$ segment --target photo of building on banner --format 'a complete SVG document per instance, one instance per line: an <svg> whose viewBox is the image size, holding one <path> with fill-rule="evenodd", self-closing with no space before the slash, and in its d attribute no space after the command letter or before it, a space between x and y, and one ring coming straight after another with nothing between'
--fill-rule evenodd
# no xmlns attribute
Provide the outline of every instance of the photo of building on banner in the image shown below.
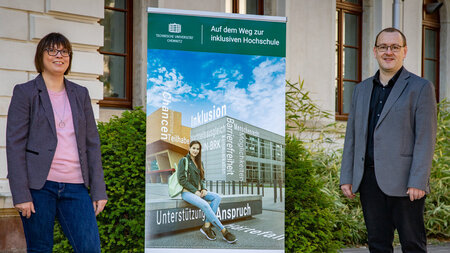
<svg viewBox="0 0 450 253"><path fill-rule="evenodd" d="M285 72L285 18L261 17L247 15L198 12L193 13L159 9L149 9L147 67L146 211L146 252L171 252L176 249L203 251L200 249L234 249L240 252L251 251L284 252L284 186Z"/></svg>

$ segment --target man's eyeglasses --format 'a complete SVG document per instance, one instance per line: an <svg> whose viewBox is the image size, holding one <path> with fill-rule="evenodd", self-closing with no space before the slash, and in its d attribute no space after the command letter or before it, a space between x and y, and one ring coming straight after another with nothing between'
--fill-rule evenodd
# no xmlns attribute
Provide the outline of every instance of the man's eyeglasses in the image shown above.
<svg viewBox="0 0 450 253"><path fill-rule="evenodd" d="M70 55L70 51L66 49L59 50L57 49L51 48L47 48L43 50L47 51L48 55L51 56L55 56L59 53L60 53L62 57L66 57Z"/></svg>
<svg viewBox="0 0 450 253"><path fill-rule="evenodd" d="M376 46L379 52L385 52L390 48L391 51L397 53L395 52L399 52L404 46L401 46L397 44L391 45L390 46L383 44Z"/></svg>

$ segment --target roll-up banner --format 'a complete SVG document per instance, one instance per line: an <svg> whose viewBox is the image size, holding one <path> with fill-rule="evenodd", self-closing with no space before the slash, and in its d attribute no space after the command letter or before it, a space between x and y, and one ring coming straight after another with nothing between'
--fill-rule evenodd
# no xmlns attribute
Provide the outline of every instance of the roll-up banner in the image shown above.
<svg viewBox="0 0 450 253"><path fill-rule="evenodd" d="M148 8L147 92L146 207L145 247L147 252L203 252L284 252L284 219L285 87L286 17L276 17ZM178 175L179 183L183 189L176 197L169 197L169 190L174 185L172 175ZM223 236L225 230L235 236Z"/></svg>

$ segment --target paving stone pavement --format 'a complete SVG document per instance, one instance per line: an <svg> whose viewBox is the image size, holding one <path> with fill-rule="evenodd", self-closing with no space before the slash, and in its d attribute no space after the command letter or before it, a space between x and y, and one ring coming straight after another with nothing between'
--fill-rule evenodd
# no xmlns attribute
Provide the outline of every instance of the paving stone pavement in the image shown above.
<svg viewBox="0 0 450 253"><path fill-rule="evenodd" d="M428 253L450 253L450 242L446 242L446 243L437 244L433 245L428 245L427 247ZM347 253L369 253L369 252L368 248L364 247L365 248L352 248L342 249L342 251L340 252ZM402 252L400 246L398 246L394 248L394 253L398 253Z"/></svg>

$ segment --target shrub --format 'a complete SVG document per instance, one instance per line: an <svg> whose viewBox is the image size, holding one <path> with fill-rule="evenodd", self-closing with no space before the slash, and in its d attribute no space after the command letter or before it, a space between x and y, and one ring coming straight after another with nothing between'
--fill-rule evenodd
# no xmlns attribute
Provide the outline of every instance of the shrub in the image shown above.
<svg viewBox="0 0 450 253"><path fill-rule="evenodd" d="M331 212L336 216L334 239L341 242L347 246L359 245L367 243L367 235L361 206L359 200L359 193L353 200L345 197L342 193L339 186L340 167L342 156L341 150L333 152L325 152L324 150L320 150L313 153L314 166L317 168L317 175L324 184L322 191L332 199L334 204Z"/></svg>
<svg viewBox="0 0 450 253"><path fill-rule="evenodd" d="M107 209L99 215L98 220L100 224L99 229L103 251L108 252L142 252L144 248L145 206L145 184L146 118L145 113L139 108L132 111L125 111L120 118L115 117L107 123L99 123L98 127L102 146L102 158L109 201L108 200Z"/></svg>
<svg viewBox="0 0 450 253"><path fill-rule="evenodd" d="M329 122L333 121L333 114L322 110L316 105L310 97L310 93L303 89L304 81L300 81L296 83L292 83L286 80L286 96L285 100L286 120L286 130L297 135L302 135L301 139L312 143L307 144L315 147L314 142L318 140L322 142L333 142L332 140L324 137L325 129L336 128L337 124L333 123L324 126L324 122Z"/></svg>
<svg viewBox="0 0 450 253"><path fill-rule="evenodd" d="M303 146L302 142L293 137L286 137L286 154L285 163L286 172L285 231L285 243L287 252L333 252L340 248L341 244L334 240L333 232L334 228L335 218L332 212L333 203L327 194L322 194L323 184L320 179L316 177L316 170L311 156L308 150Z"/></svg>
<svg viewBox="0 0 450 253"><path fill-rule="evenodd" d="M433 165L430 178L430 185L431 191L426 200L425 213L425 221L428 237L444 238L446 239L450 238L450 193L450 138L450 103L445 100L438 104L438 124L436 145L433 160Z"/></svg>
<svg viewBox="0 0 450 253"><path fill-rule="evenodd" d="M98 127L101 143L102 158L106 187L107 187L108 201L104 211L97 216L99 228L100 238L102 245L102 251L107 252L143 252L144 248L145 204L145 155L146 117L144 112L139 108L132 111L125 111L120 118L115 116L108 123L99 123ZM54 252L72 252L71 248L61 231L59 224L57 223L55 233L55 243Z"/></svg>
<svg viewBox="0 0 450 253"><path fill-rule="evenodd" d="M327 157L323 150L318 150L315 141L320 140L321 142L328 141L324 136L321 120L331 119L331 114L321 110L311 99L308 92L303 89L303 81L295 83L286 81L286 130L295 135L307 140L307 143L299 140L295 137L286 137L285 166L286 189L285 214L285 229L286 233L285 242L287 252L322 252L335 251L342 245L335 239L337 230L334 224L337 221L333 212L333 197L324 189L325 180L318 175L318 171L326 166L319 167L321 160L317 160L322 154Z"/></svg>
<svg viewBox="0 0 450 253"><path fill-rule="evenodd" d="M341 159L341 151L335 149L340 146L335 143L335 138L343 138L342 126L334 123L334 114L321 110L310 97L310 93L303 88L304 82L300 81L296 83L286 82L286 130L301 138L306 149L301 155L307 155L311 161L314 172L314 179L321 185L319 194L322 199L324 194L332 203L328 210L335 220L332 230L333 234L332 240L346 245L361 244L367 241L361 208L358 199L350 200L344 197L341 192L339 186L339 171ZM286 178L289 178L288 166L286 163ZM286 146L286 153L288 153L289 146ZM291 226L286 222L286 227ZM287 182L286 187L290 187ZM291 196L286 195L287 198ZM300 201L296 199L294 201Z"/></svg>

